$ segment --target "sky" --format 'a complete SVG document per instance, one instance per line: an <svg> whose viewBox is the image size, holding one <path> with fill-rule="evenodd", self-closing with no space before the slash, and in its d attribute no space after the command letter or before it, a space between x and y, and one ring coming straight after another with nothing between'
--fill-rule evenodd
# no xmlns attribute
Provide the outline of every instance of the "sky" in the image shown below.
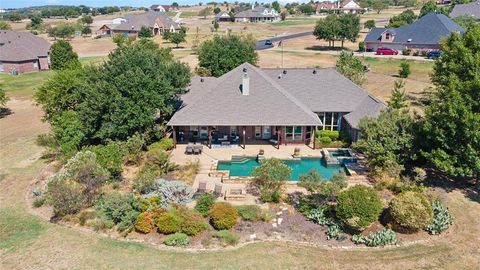
<svg viewBox="0 0 480 270"><path fill-rule="evenodd" d="M147 7L153 4L170 4L175 0L161 0L157 1L153 0L0 0L0 8L16 8L32 6L51 5L78 5L95 6L139 6ZM181 4L195 4L202 1L200 0L178 0L177 3ZM203 1L204 3L210 1Z"/></svg>

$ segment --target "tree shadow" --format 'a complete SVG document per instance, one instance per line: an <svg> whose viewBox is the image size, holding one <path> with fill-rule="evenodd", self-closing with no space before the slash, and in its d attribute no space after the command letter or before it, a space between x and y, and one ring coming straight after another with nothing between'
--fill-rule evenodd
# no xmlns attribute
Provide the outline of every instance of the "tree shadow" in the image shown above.
<svg viewBox="0 0 480 270"><path fill-rule="evenodd" d="M426 187L434 187L443 189L447 193L451 192L455 190L460 190L466 197L475 202L480 203L480 193L479 188L475 184L475 178L471 177L453 176L432 167L426 169L427 173L427 177L424 183Z"/></svg>
<svg viewBox="0 0 480 270"><path fill-rule="evenodd" d="M12 114L13 114L13 110L12 112L9 108L2 108L4 109L0 109L0 119Z"/></svg>
<svg viewBox="0 0 480 270"><path fill-rule="evenodd" d="M315 45L313 46L308 47L304 48L307 50L322 51L339 51L348 50L345 48L339 47L321 46Z"/></svg>

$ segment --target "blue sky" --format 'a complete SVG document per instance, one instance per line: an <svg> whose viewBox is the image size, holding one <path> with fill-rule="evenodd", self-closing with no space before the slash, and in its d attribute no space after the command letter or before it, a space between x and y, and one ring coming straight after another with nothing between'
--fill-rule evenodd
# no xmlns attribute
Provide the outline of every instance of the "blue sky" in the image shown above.
<svg viewBox="0 0 480 270"><path fill-rule="evenodd" d="M147 7L153 4L170 4L175 0L162 0L158 1L152 0L0 0L0 8L15 8L32 6L47 5L81 5L81 4L89 6L106 6L110 5L123 6L143 6ZM201 2L201 0L179 0L175 2L177 2L180 4L191 4ZM209 1L203 1L204 3Z"/></svg>

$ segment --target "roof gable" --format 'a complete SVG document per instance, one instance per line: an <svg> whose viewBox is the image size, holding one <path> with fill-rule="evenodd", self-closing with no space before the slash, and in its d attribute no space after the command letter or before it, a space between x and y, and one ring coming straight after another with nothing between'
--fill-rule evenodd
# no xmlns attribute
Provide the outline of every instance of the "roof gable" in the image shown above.
<svg viewBox="0 0 480 270"><path fill-rule="evenodd" d="M46 40L40 37L34 35L29 32L18 32L6 30L0 30L0 61L12 61L12 62L33 60L42 57L46 57L49 55L51 44Z"/></svg>

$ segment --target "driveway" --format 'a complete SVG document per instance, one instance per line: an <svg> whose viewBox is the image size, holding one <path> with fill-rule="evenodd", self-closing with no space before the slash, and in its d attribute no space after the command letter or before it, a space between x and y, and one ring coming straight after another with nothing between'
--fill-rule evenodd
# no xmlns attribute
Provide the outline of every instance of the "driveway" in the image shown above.
<svg viewBox="0 0 480 270"><path fill-rule="evenodd" d="M258 40L256 44L256 50L263 50L271 48L275 47L272 45L265 45L265 41L267 40L271 40L274 43L283 40L291 39L300 37L312 35L314 33L311 31L307 31L309 32L304 32L287 35L282 36L278 36L270 38L262 39L263 40Z"/></svg>

